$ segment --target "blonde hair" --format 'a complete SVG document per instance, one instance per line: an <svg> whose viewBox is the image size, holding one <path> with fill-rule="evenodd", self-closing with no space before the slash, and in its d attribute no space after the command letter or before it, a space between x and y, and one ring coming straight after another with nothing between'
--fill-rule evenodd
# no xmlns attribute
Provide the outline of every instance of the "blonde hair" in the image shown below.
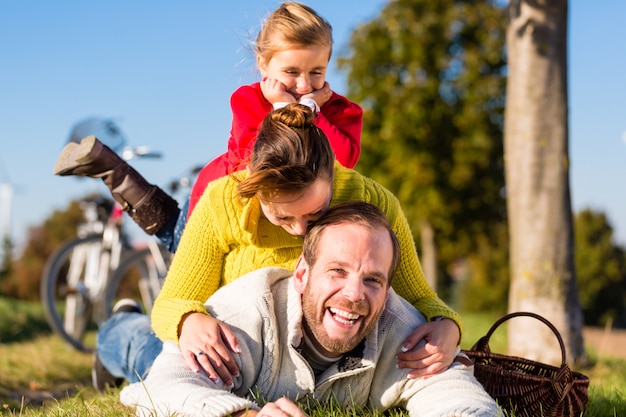
<svg viewBox="0 0 626 417"><path fill-rule="evenodd" d="M326 180L331 186L334 175L334 166L335 156L326 136L320 128L313 124L315 115L309 107L296 103L292 103L283 108L272 111L264 118L257 136L248 166L248 176L240 181L237 189L240 196L244 198L250 198L259 193L265 194L274 193L290 193L300 191L313 183L318 179Z"/></svg>
<svg viewBox="0 0 626 417"><path fill-rule="evenodd" d="M268 63L276 52L297 48L304 48L312 46L329 46L329 60L332 53L332 26L311 8L303 4L295 2L285 2L267 17L253 45L255 55Z"/></svg>

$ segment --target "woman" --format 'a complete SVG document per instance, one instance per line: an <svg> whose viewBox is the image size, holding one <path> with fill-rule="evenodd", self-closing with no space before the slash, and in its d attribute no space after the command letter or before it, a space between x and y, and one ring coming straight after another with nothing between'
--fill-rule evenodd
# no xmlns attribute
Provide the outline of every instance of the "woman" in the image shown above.
<svg viewBox="0 0 626 417"><path fill-rule="evenodd" d="M152 327L160 339L178 341L188 366L197 372L204 370L211 379L229 384L238 371L230 351L237 352L237 342L227 326L208 315L204 307L205 300L220 287L248 272L266 266L278 266L293 269L302 248L303 237L309 223L318 219L330 207L346 201L359 200L375 204L384 211L401 243L402 255L400 264L393 281L395 291L410 302L431 321L417 328L404 344L403 352L399 353L399 366L414 368L411 376L422 376L439 372L452 363L460 338L461 318L440 300L425 281L408 224L397 199L386 189L372 180L335 162L332 150L325 135L313 122L315 115L307 106L292 104L268 114L262 123L247 170L216 180L208 185L190 218L162 290L152 310ZM422 338L427 341L425 346L413 349Z"/></svg>

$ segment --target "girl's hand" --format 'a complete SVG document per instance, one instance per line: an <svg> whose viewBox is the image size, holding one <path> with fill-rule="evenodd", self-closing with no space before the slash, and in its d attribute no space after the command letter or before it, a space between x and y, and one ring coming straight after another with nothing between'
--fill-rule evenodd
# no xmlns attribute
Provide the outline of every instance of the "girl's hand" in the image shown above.
<svg viewBox="0 0 626 417"><path fill-rule="evenodd" d="M189 369L196 373L203 371L216 385L221 380L229 387L234 387L233 377L239 375L239 370L230 352L240 353L240 349L237 339L228 326L215 318L205 314L195 312L188 315L182 320L179 344L183 357Z"/></svg>
<svg viewBox="0 0 626 417"><path fill-rule="evenodd" d="M460 337L459 329L455 322L449 319L443 319L443 320L425 323L417 327L402 345L402 352L397 355L399 368L411 368L414 369L407 374L410 378L431 376L444 371L452 364L457 353L457 347ZM426 343L418 343L423 340Z"/></svg>
<svg viewBox="0 0 626 417"><path fill-rule="evenodd" d="M328 82L325 82L323 87L320 89L304 95L300 97L300 100L307 98L311 98L315 100L317 104L320 108L329 100L332 95L332 91Z"/></svg>
<svg viewBox="0 0 626 417"><path fill-rule="evenodd" d="M264 78L260 83L261 91L266 100L268 100L272 105L278 102L282 102L293 103L297 100L286 90L285 85L276 79Z"/></svg>

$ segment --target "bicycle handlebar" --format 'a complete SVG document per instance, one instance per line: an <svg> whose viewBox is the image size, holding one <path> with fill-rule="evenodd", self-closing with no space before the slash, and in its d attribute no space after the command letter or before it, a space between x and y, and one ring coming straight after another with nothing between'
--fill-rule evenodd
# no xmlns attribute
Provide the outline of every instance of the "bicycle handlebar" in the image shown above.
<svg viewBox="0 0 626 417"><path fill-rule="evenodd" d="M143 146L133 147L127 146L122 149L120 154L121 158L127 161L132 159L139 158L152 158L157 159L162 157L162 153L150 150L148 146Z"/></svg>

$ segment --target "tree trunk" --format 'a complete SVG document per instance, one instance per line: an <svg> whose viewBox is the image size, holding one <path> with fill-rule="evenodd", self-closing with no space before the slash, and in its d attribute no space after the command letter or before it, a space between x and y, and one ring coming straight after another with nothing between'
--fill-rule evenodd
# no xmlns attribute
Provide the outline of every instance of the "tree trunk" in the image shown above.
<svg viewBox="0 0 626 417"><path fill-rule="evenodd" d="M576 283L573 256L573 230L569 183L567 63L567 0L510 0L508 9L510 22L507 33L508 74L505 116L505 167L510 239L511 282L509 298L509 311L531 311L542 315L556 326L565 342L568 363L582 361L585 356L582 333L583 320ZM516 318L509 321L509 353L548 363L560 364L561 352L554 335L542 323L530 318Z"/></svg>

